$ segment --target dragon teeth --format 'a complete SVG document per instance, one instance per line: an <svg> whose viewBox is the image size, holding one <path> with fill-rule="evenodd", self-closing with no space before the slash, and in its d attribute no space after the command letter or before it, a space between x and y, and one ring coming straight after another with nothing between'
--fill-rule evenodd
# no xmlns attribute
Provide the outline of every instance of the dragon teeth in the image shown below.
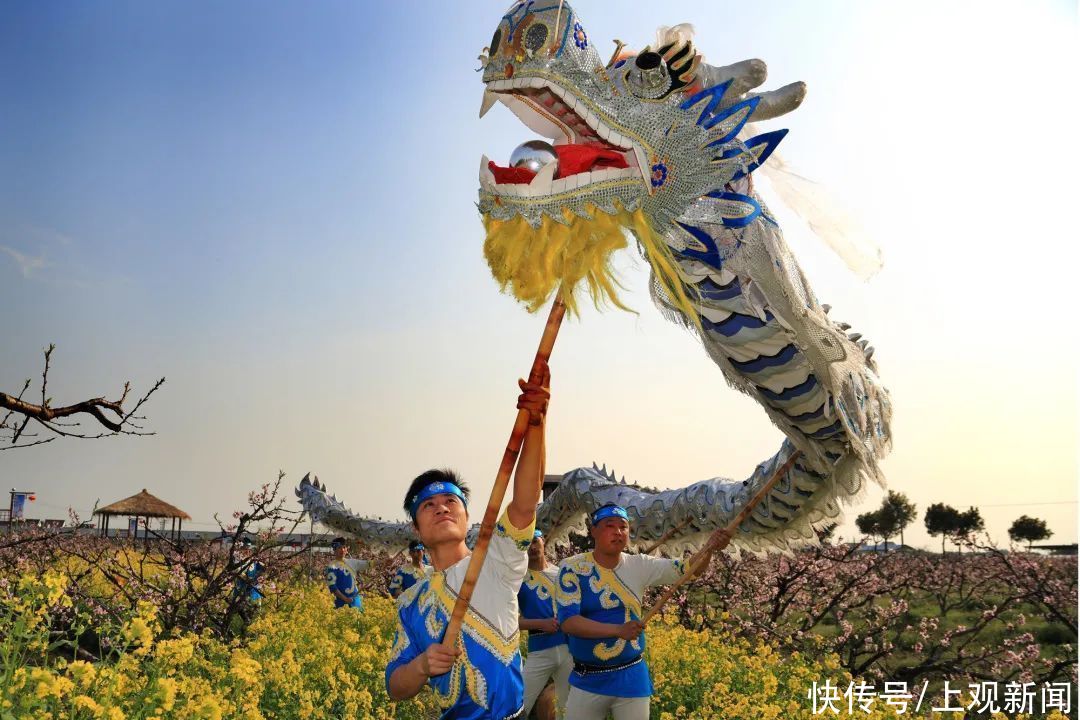
<svg viewBox="0 0 1080 720"><path fill-rule="evenodd" d="M553 183L556 167L556 163L553 162L546 165L537 173L529 184L529 194L538 195L548 194Z"/></svg>
<svg viewBox="0 0 1080 720"><path fill-rule="evenodd" d="M565 192L570 188L567 178L553 180L551 187L551 193L554 194Z"/></svg>
<svg viewBox="0 0 1080 720"><path fill-rule="evenodd" d="M495 185L496 185L495 178L489 166L490 160L486 155L482 155L480 166L479 175L480 182L482 186L488 189L494 189Z"/></svg>
<svg viewBox="0 0 1080 720"><path fill-rule="evenodd" d="M490 109L496 102L498 98L497 94L489 90L485 90L483 96L481 107L479 113L479 117L483 118Z"/></svg>

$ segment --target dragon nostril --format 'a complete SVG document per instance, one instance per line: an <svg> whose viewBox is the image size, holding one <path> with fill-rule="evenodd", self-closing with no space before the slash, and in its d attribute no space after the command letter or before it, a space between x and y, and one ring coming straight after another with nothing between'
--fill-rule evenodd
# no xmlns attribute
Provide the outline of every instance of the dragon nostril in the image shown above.
<svg viewBox="0 0 1080 720"><path fill-rule="evenodd" d="M662 60L661 56L657 52L648 51L640 54L636 57L635 63L636 67L642 70L651 70L657 68L661 64Z"/></svg>
<svg viewBox="0 0 1080 720"><path fill-rule="evenodd" d="M644 51L636 57L634 63L634 68L627 72L626 79L631 91L635 96L644 98L657 99L661 97L670 89L671 85L668 75L668 69L662 58L658 53L651 51Z"/></svg>

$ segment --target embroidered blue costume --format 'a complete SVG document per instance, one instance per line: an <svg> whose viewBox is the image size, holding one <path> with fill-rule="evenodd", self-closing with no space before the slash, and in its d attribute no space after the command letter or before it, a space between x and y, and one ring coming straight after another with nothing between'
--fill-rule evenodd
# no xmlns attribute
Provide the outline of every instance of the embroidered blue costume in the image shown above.
<svg viewBox="0 0 1080 720"><path fill-rule="evenodd" d="M498 720L522 717L523 687L519 638L517 593L527 570L527 549L533 537L533 523L522 529L513 527L505 512L495 528L460 635L459 648L464 651L451 670L428 680L438 696L443 709L442 718L468 720L487 718ZM421 579L398 598L398 627L385 675L387 686L394 671L410 662L443 637L469 562L467 556L443 571L433 571Z"/></svg>
<svg viewBox="0 0 1080 720"><path fill-rule="evenodd" d="M362 601L352 568L343 561L334 559L326 568L326 581L329 589L334 596L335 608L348 606L362 609L363 605ZM347 598L349 602L344 602L334 591L336 590Z"/></svg>
<svg viewBox="0 0 1080 720"><path fill-rule="evenodd" d="M407 563L398 569L389 584L388 588L391 596L395 598L418 582L423 579L429 569L425 567L418 567L411 563Z"/></svg>
<svg viewBox="0 0 1080 720"><path fill-rule="evenodd" d="M518 599L521 617L528 619L544 619L556 617L556 597L558 584L559 568L551 566L542 571L528 570L518 594ZM567 643L567 637L563 632L548 633L531 629L528 636L528 651L531 652L543 650Z"/></svg>
<svg viewBox="0 0 1080 720"><path fill-rule="evenodd" d="M682 561L622 553L618 565L611 570L596 563L591 552L565 559L560 566L558 601L558 621L563 624L570 617L578 615L602 623L621 624L642 618L641 599L648 586L668 584L677 580L685 572ZM589 639L568 635L570 652L575 666L569 681L571 686L599 695L629 698L652 696L653 689L647 665L642 658L646 645L645 634L629 642L620 638Z"/></svg>
<svg viewBox="0 0 1080 720"><path fill-rule="evenodd" d="M528 655L525 660L523 672L525 687L524 707L526 714L530 711L549 680L554 682L557 706L561 709L565 708L568 694L568 677L572 668L572 662L567 645L567 637L562 631L552 632L528 630ZM518 595L521 618L529 620L556 618L559 569L554 565L541 570L529 569Z"/></svg>
<svg viewBox="0 0 1080 720"><path fill-rule="evenodd" d="M262 563L254 560L243 573L241 578L237 579L234 589L234 595L245 595L250 602L257 603L264 597L258 588L260 577L265 569Z"/></svg>

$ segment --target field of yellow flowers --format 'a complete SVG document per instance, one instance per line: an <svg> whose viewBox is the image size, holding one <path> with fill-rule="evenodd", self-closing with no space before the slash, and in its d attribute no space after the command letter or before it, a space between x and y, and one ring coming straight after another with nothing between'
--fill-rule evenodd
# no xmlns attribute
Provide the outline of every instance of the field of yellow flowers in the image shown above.
<svg viewBox="0 0 1080 720"><path fill-rule="evenodd" d="M109 720L232 719L428 718L436 711L430 695L398 705L389 701L383 686L383 671L393 635L394 605L389 598L367 597L363 614L352 609L334 610L328 593L317 582L299 578L264 600L243 638L225 642L207 633L162 632L154 603L141 602L135 612L124 618L82 616L67 597L65 573L50 571L40 575L27 574L0 589L0 720L105 718ZM827 678L845 687L849 679L834 657L781 656L765 644L752 645L720 630L689 630L670 617L650 627L650 657L657 693L653 703L653 718L812 718L807 689ZM73 613L75 626L92 625L114 650L107 661L86 662L50 640L55 618ZM909 718L884 705L870 713L857 713L861 718Z"/></svg>

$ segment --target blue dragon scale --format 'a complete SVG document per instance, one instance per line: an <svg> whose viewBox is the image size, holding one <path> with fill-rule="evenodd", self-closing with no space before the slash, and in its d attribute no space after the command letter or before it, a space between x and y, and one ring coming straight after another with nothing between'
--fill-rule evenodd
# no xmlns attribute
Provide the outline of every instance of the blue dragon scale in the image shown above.
<svg viewBox="0 0 1080 720"><path fill-rule="evenodd" d="M712 530L728 524L796 449L801 455L739 528L731 546L752 552L783 551L818 541L814 529L838 521L842 504L856 500L869 480L885 484L878 462L890 451L890 403L866 341L827 315L786 245L777 222L754 189L753 174L767 160L787 130L752 134L748 123L769 120L799 107L806 87L798 82L771 92L751 92L765 81L765 64L755 59L717 68L704 62L693 44L689 25L659 29L656 44L634 53L617 40L615 54L605 64L571 5L555 0L516 2L502 18L481 58L485 88L480 115L501 101L532 131L551 141L550 147L509 168L482 159L478 207L486 230L484 252L496 281L531 310L537 310L557 292L573 313L581 287L597 302L621 306L608 258L633 239L651 268L651 296L662 313L695 333L730 385L754 398L786 437L777 453L757 466L746 480L709 479L678 489L650 493L594 466L570 471L538 509L538 526L556 540L582 528L585 514L605 502L618 502L631 514L633 541L639 548L672 533L668 550L698 547ZM306 477L296 492L306 510L317 520L367 541L402 547L412 536L411 525L360 518Z"/></svg>

